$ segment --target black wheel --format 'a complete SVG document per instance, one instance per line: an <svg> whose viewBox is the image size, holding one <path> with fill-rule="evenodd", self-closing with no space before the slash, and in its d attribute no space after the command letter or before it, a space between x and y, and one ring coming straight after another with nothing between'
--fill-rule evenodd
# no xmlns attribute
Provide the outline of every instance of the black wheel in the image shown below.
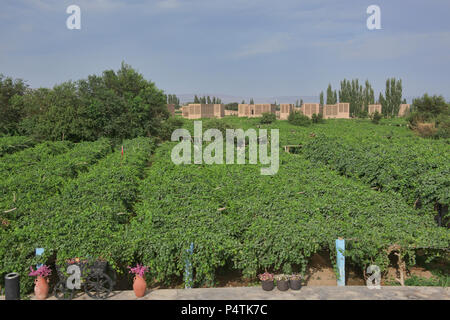
<svg viewBox="0 0 450 320"><path fill-rule="evenodd" d="M89 275L85 282L84 287L85 293L90 297L94 299L106 299L112 291L113 286L113 282L109 276L103 273L95 273L90 275Z"/></svg>
<svg viewBox="0 0 450 320"><path fill-rule="evenodd" d="M64 280L60 280L56 285L54 289L54 296L59 300L72 300L74 295L74 290L68 289L66 286L66 281Z"/></svg>

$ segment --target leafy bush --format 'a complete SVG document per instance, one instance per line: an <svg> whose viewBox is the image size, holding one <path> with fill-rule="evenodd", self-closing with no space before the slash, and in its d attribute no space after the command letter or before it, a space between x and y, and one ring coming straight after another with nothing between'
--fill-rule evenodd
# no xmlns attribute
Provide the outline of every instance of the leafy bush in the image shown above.
<svg viewBox="0 0 450 320"><path fill-rule="evenodd" d="M0 157L5 156L3 155L13 153L17 151L18 151L31 147L35 145L35 141L32 139L28 137L20 136L7 136L3 137L0 137Z"/></svg>
<svg viewBox="0 0 450 320"><path fill-rule="evenodd" d="M314 113L312 116L312 123L319 124L317 123L322 123L324 122L323 115L321 113L317 114Z"/></svg>
<svg viewBox="0 0 450 320"><path fill-rule="evenodd" d="M380 120L383 118L382 114L377 111L374 112L374 113L370 115L371 122L375 124L379 124Z"/></svg>
<svg viewBox="0 0 450 320"><path fill-rule="evenodd" d="M309 126L311 123L310 119L307 116L303 115L303 113L295 111L295 112L290 113L288 117L288 122L291 124L298 126Z"/></svg>
<svg viewBox="0 0 450 320"><path fill-rule="evenodd" d="M270 124L276 121L276 115L272 113L268 112L264 113L263 113L261 118L260 121L261 124Z"/></svg>

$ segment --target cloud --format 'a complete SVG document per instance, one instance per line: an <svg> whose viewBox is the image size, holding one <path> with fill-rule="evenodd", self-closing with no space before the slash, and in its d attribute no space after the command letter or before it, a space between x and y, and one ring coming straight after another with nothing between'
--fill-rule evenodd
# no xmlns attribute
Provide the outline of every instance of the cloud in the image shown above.
<svg viewBox="0 0 450 320"><path fill-rule="evenodd" d="M236 52L232 55L236 58L239 58L253 56L263 54L268 54L283 51L287 49L289 41L292 37L287 33L278 33L269 37L253 43L246 45L242 47Z"/></svg>
<svg viewBox="0 0 450 320"><path fill-rule="evenodd" d="M342 59L383 60L395 59L423 54L440 54L448 58L448 52L450 49L450 32L432 32L428 33L402 33L391 35L386 35L366 34L344 41L334 41L316 42L312 44L313 47L322 48L331 52L338 53ZM380 33L383 31L374 31Z"/></svg>

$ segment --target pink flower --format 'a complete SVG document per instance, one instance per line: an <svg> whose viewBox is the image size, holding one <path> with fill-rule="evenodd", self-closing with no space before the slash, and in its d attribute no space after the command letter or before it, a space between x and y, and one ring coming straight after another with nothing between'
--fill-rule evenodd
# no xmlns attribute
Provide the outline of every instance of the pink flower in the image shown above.
<svg viewBox="0 0 450 320"><path fill-rule="evenodd" d="M34 269L30 266L30 268L31 272L29 274L29 276L34 276L49 277L47 276L51 275L51 270L48 266L44 265L43 265L36 270L32 270Z"/></svg>
<svg viewBox="0 0 450 320"><path fill-rule="evenodd" d="M148 268L149 267L138 264L133 268L129 266L127 268L131 269L130 270L129 273L133 273L142 277L143 277L145 272L148 272Z"/></svg>

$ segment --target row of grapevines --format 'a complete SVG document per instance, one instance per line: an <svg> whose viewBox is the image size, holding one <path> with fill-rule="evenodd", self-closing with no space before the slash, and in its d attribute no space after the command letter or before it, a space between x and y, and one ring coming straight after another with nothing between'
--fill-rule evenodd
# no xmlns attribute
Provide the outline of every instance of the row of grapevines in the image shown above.
<svg viewBox="0 0 450 320"><path fill-rule="evenodd" d="M95 163L107 154L111 152L111 145L109 140L102 139L95 142L83 142L75 145L72 149L65 153L44 160L29 168L24 168L16 174L8 176L0 181L0 211L8 212L7 218L14 219L28 212L32 212L36 208L40 206L41 202L57 193L64 184L70 179L74 178L81 172L86 171L89 166ZM14 209L11 213L7 211Z"/></svg>
<svg viewBox="0 0 450 320"><path fill-rule="evenodd" d="M6 136L4 137L0 137L0 157L4 156L4 155L13 153L33 146L36 144L34 140L28 137L24 136Z"/></svg>
<svg viewBox="0 0 450 320"><path fill-rule="evenodd" d="M334 251L334 240L340 237L354 240L349 242L347 254L352 262L363 267L370 263L378 264L383 270L388 264L388 247L392 244L397 244L404 248L403 254L414 260L414 247L448 248L450 241L450 231L436 227L429 215L419 215L396 194L377 192L358 182L341 176L318 164L312 163L302 157L282 153L279 172L273 176L260 176L259 165L174 165L170 159L170 150L174 144L166 144L157 151L153 163L141 185L142 198L136 206L136 217L131 221L130 229L124 237L131 255L150 267L153 276L160 281L168 281L184 273L186 250L194 242L194 252L191 258L197 281L213 280L218 269L227 266L240 270L249 277L265 269L291 271L297 267L304 270L311 255L323 249Z"/></svg>
<svg viewBox="0 0 450 320"><path fill-rule="evenodd" d="M450 161L450 147L444 144L438 149L427 148L423 145L408 145L395 139L387 139L383 141L358 141L354 139L352 143L342 139L320 136L307 143L302 149L305 156L312 161L320 161L341 174L358 179L380 190L399 192L411 206L419 198L424 205L433 205L437 202L443 205L450 205Z"/></svg>
<svg viewBox="0 0 450 320"><path fill-rule="evenodd" d="M50 158L51 157L62 154L70 150L74 145L74 143L67 141L59 141L55 142L43 142L32 148L30 148L11 154L6 155L1 158L0 165L0 178L4 179L8 176L14 175L18 172L29 169L29 168L34 166L40 162Z"/></svg>
<svg viewBox="0 0 450 320"><path fill-rule="evenodd" d="M114 265L122 260L123 252L126 247L122 239L125 225L133 213L132 206L137 196L139 181L144 173L144 169L155 146L152 140L148 138L138 138L124 142L124 158L119 150L111 154L89 168L89 171L81 174L76 178L64 185L60 192L41 204L34 214L22 217L18 222L14 232L9 240L5 240L1 245L3 249L8 248L4 253L1 266L0 273L12 270L19 270L25 274L27 266L32 264L31 254L36 247L45 248L44 260L55 254L56 260L60 263L66 259L77 257L102 257ZM30 289L30 283L26 282L24 288Z"/></svg>

